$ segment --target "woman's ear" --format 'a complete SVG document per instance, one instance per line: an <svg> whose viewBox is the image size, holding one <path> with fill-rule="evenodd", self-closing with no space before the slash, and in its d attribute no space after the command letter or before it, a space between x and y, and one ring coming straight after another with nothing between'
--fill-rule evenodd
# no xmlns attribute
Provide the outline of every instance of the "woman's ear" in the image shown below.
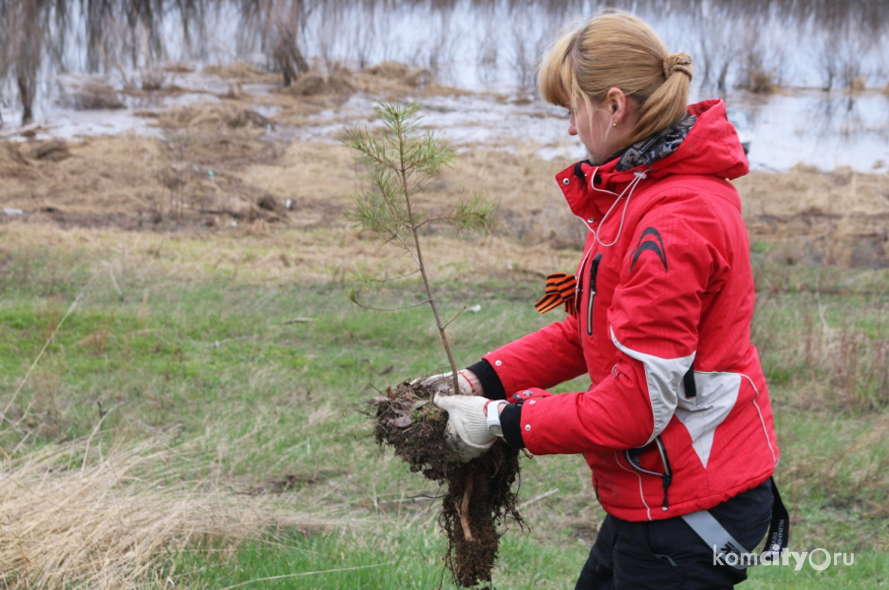
<svg viewBox="0 0 889 590"><path fill-rule="evenodd" d="M606 105L610 112L614 124L620 123L627 115L628 101L627 97L621 88L613 87L608 90L605 97Z"/></svg>

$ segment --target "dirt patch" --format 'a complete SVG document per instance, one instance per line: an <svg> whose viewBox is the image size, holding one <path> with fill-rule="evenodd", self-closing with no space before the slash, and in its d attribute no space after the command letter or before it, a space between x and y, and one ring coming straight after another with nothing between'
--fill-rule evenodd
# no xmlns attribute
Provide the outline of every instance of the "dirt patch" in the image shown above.
<svg viewBox="0 0 889 590"><path fill-rule="evenodd" d="M299 76L292 85L279 89L282 94L300 98L313 97L324 97L333 98L341 102L357 92L362 92L379 97L384 100L440 94L446 92L456 94L463 92L456 89L443 87L436 81L432 72L424 68L415 69L396 62L388 61L356 71L339 65L329 73L311 70Z"/></svg>
<svg viewBox="0 0 889 590"><path fill-rule="evenodd" d="M105 81L97 80L90 80L81 85L73 88L63 97L62 102L70 108L80 111L85 110L116 109L124 109L125 105L118 91Z"/></svg>
<svg viewBox="0 0 889 590"><path fill-rule="evenodd" d="M290 473L269 479L265 482L258 485L251 485L244 493L248 495L282 494L283 492L295 491L308 487L318 485L336 476L342 475L341 472L334 470L318 470L310 473Z"/></svg>
<svg viewBox="0 0 889 590"><path fill-rule="evenodd" d="M34 163L23 154L19 144L9 142L0 143L0 178L16 181L37 181L40 177L40 173Z"/></svg>
<svg viewBox="0 0 889 590"><path fill-rule="evenodd" d="M260 131L270 129L274 126L272 121L252 110L233 104L224 104L210 103L184 106L172 109L161 114L158 118L158 123L161 127L169 129L189 128L204 130L229 130L240 129Z"/></svg>
<svg viewBox="0 0 889 590"><path fill-rule="evenodd" d="M425 68L413 69L403 64L391 61L386 61L379 64L365 68L362 72L371 76L392 80L410 88L426 88L434 83L434 79L431 71Z"/></svg>
<svg viewBox="0 0 889 590"><path fill-rule="evenodd" d="M203 68L202 72L207 75L211 75L230 80L237 80L243 82L276 82L281 80L281 75L276 73L271 72L253 64L241 63L236 64L227 64L223 65L219 64L210 65Z"/></svg>
<svg viewBox="0 0 889 590"><path fill-rule="evenodd" d="M310 71L303 74L291 85L282 89L284 93L298 97L322 95L335 95L343 97L349 97L357 91L357 86L352 82L353 75L351 71L344 69L336 69L332 74L326 75L316 71Z"/></svg>
<svg viewBox="0 0 889 590"><path fill-rule="evenodd" d="M862 174L843 167L829 173L798 165L789 172L776 174L756 172L735 181L742 198L744 218L752 241L770 244L775 255L790 263L823 264L867 268L889 268L889 180L884 174Z"/></svg>
<svg viewBox="0 0 889 590"><path fill-rule="evenodd" d="M483 455L467 463L461 463L444 440L447 415L431 402L432 393L405 382L394 389L389 389L386 396L372 399L376 441L379 445L392 448L397 456L406 462L412 471L421 473L427 478L440 484L445 491L442 500L442 512L439 520L448 540L445 562L455 584L467 588L490 582L501 535L498 527L508 516L520 525L524 524L516 505L516 493L511 489L519 474L518 451L499 441Z"/></svg>
<svg viewBox="0 0 889 590"><path fill-rule="evenodd" d="M170 132L169 138L161 140L123 136L68 143L60 141L0 144L0 174L4 187L4 206L22 209L27 222L55 222L62 226L102 227L111 226L134 229L161 224L196 227L225 224L225 219L280 221L279 211L259 206L269 196L263 189L245 182L236 171L241 164L277 158L278 146L242 132L206 133Z"/></svg>
<svg viewBox="0 0 889 590"><path fill-rule="evenodd" d="M66 140L56 139L58 140L39 141L31 142L28 146L28 157L34 160L41 160L55 162L59 162L70 157L70 152Z"/></svg>

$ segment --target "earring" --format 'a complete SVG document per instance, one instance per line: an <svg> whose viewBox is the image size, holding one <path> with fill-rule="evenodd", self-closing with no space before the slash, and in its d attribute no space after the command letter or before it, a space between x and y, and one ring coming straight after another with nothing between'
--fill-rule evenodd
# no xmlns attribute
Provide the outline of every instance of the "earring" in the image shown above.
<svg viewBox="0 0 889 590"><path fill-rule="evenodd" d="M614 122L613 124L613 128L614 126L615 128L618 127L618 122Z"/></svg>

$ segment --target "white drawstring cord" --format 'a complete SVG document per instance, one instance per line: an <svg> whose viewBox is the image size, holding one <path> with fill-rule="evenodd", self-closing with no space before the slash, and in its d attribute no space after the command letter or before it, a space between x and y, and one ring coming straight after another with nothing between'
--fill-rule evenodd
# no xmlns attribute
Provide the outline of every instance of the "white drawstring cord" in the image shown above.
<svg viewBox="0 0 889 590"><path fill-rule="evenodd" d="M619 239L622 231L629 202L635 188L641 181L647 177L646 171L639 171L634 173L635 177L618 197L600 221L598 227L602 228L607 218L620 200L629 190L623 209L620 223L617 234L613 241L607 245L600 240L598 232L593 230L595 240L603 247L612 247Z"/></svg>
<svg viewBox="0 0 889 590"><path fill-rule="evenodd" d="M630 198L639 182L647 177L647 173L644 171L634 172L635 177L618 197L600 221L599 226L601 228L608 216L623 196L629 190L630 192L625 203L617 235L613 242L609 244L604 244L599 240L598 233L593 228L591 223L592 219L588 220L580 218L587 227L589 231L593 233L594 238L602 247L609 247L614 245L621 235L627 209ZM575 301L580 302L581 286L580 276L582 273L587 260L592 251L591 247L584 255L577 274L575 276L577 283L575 290ZM594 179L599 168L596 168L588 177ZM590 183L593 189L595 189L592 179Z"/></svg>

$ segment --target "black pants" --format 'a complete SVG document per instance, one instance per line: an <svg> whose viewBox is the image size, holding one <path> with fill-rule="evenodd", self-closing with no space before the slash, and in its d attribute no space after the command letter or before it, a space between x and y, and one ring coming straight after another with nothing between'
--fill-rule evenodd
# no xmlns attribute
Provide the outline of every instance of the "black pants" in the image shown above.
<svg viewBox="0 0 889 590"><path fill-rule="evenodd" d="M746 571L737 570L726 565L714 564L714 552L680 517L657 521L630 522L607 516L603 522L588 559L581 572L575 590L726 590L747 578ZM748 550L753 550L765 536L770 524L773 498L769 481L758 487L743 493L709 510L731 535Z"/></svg>

